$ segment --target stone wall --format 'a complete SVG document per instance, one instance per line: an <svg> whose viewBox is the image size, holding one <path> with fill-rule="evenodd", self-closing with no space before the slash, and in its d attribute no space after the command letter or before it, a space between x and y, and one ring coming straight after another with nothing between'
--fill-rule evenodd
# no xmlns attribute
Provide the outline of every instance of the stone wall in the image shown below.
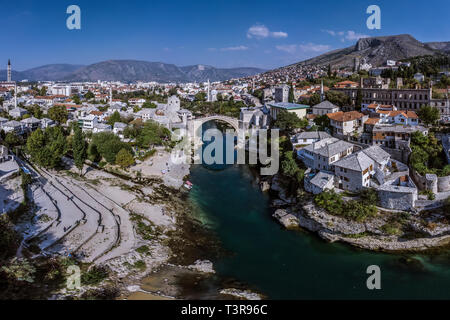
<svg viewBox="0 0 450 320"><path fill-rule="evenodd" d="M450 191L450 176L447 176L443 177L438 177L438 184L437 182L439 192L445 192Z"/></svg>
<svg viewBox="0 0 450 320"><path fill-rule="evenodd" d="M450 176L440 177L435 176L437 175L432 174L428 174L425 176L420 175L419 173L414 170L411 170L413 178L417 185L420 190L429 190L433 192L433 193L444 192L450 191Z"/></svg>
<svg viewBox="0 0 450 320"><path fill-rule="evenodd" d="M404 191L382 190L378 190L379 204L382 207L387 209L404 210L408 210L413 209L418 197L417 194L417 189L415 192L411 190L412 191Z"/></svg>
<svg viewBox="0 0 450 320"><path fill-rule="evenodd" d="M411 149L394 149L381 146L382 149L390 154L393 159L406 164L408 163L410 154L411 154Z"/></svg>

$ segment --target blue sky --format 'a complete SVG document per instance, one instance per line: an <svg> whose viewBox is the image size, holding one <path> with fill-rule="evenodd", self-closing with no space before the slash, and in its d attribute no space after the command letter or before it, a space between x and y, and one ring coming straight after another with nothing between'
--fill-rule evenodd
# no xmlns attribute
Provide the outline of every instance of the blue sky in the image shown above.
<svg viewBox="0 0 450 320"><path fill-rule="evenodd" d="M105 1L89 0L26 1L22 0L8 1L2 0L0 26L2 33L2 44L0 48L0 66L11 58L15 70L22 70L46 64L59 63L88 64L111 59L132 59L173 63L177 65L205 64L221 67L251 66L265 68L272 68L300 61L334 49L346 47L354 44L359 36L373 36L409 33L421 41L450 41L450 0L355 1L345 0L334 1L322 0L279 0L275 1L225 0L120 1L114 0ZM66 8L74 3L81 8L81 30L68 30L66 26ZM374 3L381 8L381 30L369 30L366 26L366 8Z"/></svg>

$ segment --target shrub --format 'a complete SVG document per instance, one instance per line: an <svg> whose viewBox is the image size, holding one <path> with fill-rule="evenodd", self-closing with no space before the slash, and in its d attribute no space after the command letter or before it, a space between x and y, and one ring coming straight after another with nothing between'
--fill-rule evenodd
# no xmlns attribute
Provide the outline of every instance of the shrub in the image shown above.
<svg viewBox="0 0 450 320"><path fill-rule="evenodd" d="M140 260L136 261L133 265L133 267L142 271L144 271L146 268L146 264L143 260Z"/></svg>
<svg viewBox="0 0 450 320"><path fill-rule="evenodd" d="M109 273L106 267L100 266L94 266L87 272L83 272L81 276L81 283L84 285L96 285L98 284L108 277Z"/></svg>
<svg viewBox="0 0 450 320"><path fill-rule="evenodd" d="M136 253L137 252L141 254L148 254L150 252L150 248L148 246L144 245L136 249Z"/></svg>

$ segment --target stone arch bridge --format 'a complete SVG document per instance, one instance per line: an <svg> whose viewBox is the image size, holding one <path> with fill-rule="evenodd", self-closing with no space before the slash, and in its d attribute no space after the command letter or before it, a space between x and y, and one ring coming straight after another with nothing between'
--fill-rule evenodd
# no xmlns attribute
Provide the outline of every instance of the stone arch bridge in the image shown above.
<svg viewBox="0 0 450 320"><path fill-rule="evenodd" d="M193 119L188 121L188 125L187 127L189 135L194 138L195 142L201 143L202 137L200 129L204 123L211 121L217 121L224 122L230 125L234 129L237 134L242 127L241 123L242 123L239 119L226 116L222 115L212 115L204 117Z"/></svg>

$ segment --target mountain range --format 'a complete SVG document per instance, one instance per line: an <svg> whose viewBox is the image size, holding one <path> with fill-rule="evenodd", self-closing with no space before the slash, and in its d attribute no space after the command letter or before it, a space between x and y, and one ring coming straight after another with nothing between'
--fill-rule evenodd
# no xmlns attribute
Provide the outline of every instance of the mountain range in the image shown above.
<svg viewBox="0 0 450 320"><path fill-rule="evenodd" d="M351 69L354 65L355 58L364 59L373 66L380 66L386 63L386 60L400 60L418 56L445 54L450 54L450 42L438 42L422 43L407 33L399 35L375 37L363 38L359 39L355 45L342 49L338 49L304 61L290 65L287 67L298 66L317 65L319 66L330 65L334 68L346 67Z"/></svg>
<svg viewBox="0 0 450 320"><path fill-rule="evenodd" d="M51 64L23 71L12 71L12 79L18 81L25 79L31 81L98 81L96 80L129 82L138 81L179 82L201 82L209 80L212 81L222 81L255 75L266 70L255 68L217 68L205 65L196 65L180 67L173 64L169 64L158 62L151 62L131 60L109 60L85 66L81 65L61 64ZM6 79L6 70L0 70L0 79Z"/></svg>
<svg viewBox="0 0 450 320"><path fill-rule="evenodd" d="M172 82L203 82L208 80L213 81L223 81L231 79L252 76L267 71L259 68L217 68L205 65L196 65L180 67L173 64L131 60L108 60L85 66L81 65L61 64L51 64L23 71L12 71L12 79L18 81L26 79L30 81L95 81L99 80L128 82L141 81ZM400 60L418 56L431 55L450 55L450 42L436 42L422 43L407 33L399 35L364 38L358 40L355 45L345 48L332 51L307 60L284 67L276 69L276 71L297 66L317 65L319 66L330 65L334 68L353 68L355 58L364 59L373 66L380 66L386 63L386 60ZM6 79L6 70L0 70L0 79Z"/></svg>

